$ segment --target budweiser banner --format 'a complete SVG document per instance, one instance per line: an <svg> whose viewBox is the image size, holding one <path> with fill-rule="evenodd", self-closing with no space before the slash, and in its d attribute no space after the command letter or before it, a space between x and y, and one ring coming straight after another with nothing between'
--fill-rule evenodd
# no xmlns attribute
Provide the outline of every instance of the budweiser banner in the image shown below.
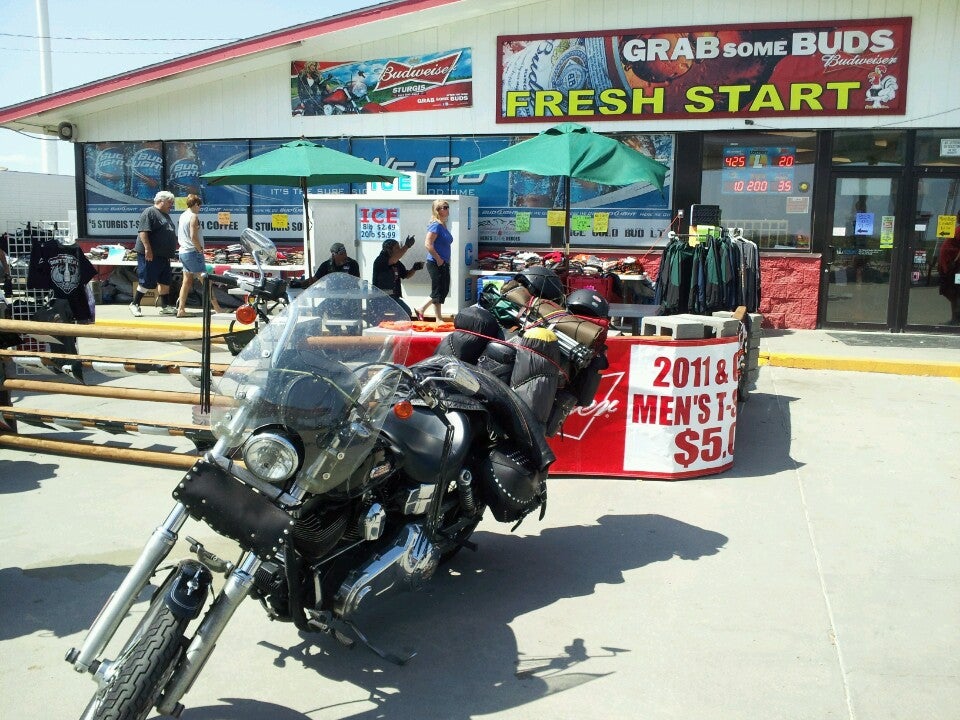
<svg viewBox="0 0 960 720"><path fill-rule="evenodd" d="M362 62L295 61L291 63L291 93L292 115L311 116L391 112L466 107L472 105L472 61L470 49L463 48L418 56L371 60Z"/></svg>
<svg viewBox="0 0 960 720"><path fill-rule="evenodd" d="M603 372L595 397L589 406L575 408L563 423L562 432L548 441L557 459L551 467L552 474L610 477L638 477L671 480L698 477L724 472L733 466L737 427L739 364L742 353L739 337L671 341L646 337L612 337L608 339L609 368ZM412 364L433 354L441 335L427 332L397 344L395 361Z"/></svg>
<svg viewBox="0 0 960 720"><path fill-rule="evenodd" d="M545 119L596 120L690 119L727 117L780 117L905 114L911 18L882 19L623 30L598 33L498 36L498 122L541 121Z"/></svg>

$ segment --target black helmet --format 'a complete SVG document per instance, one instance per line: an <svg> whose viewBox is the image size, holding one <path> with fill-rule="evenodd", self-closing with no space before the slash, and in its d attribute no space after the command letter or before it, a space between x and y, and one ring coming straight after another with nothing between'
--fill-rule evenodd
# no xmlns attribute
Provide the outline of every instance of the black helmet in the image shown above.
<svg viewBox="0 0 960 720"><path fill-rule="evenodd" d="M521 271L515 278L529 291L532 296L557 302L561 301L563 296L563 283L554 271L542 266L533 266Z"/></svg>
<svg viewBox="0 0 960 720"><path fill-rule="evenodd" d="M609 305L606 299L593 290L585 289L581 289L573 292L567 296L566 303L566 307L569 312L586 317L605 318L609 316Z"/></svg>

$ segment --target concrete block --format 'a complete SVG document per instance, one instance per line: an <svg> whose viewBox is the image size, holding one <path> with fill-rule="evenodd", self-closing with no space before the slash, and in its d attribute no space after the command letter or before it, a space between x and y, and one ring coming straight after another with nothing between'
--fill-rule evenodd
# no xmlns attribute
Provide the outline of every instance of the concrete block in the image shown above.
<svg viewBox="0 0 960 720"><path fill-rule="evenodd" d="M686 321L698 321L704 326L704 332L701 338L728 337L733 337L739 334L740 323L738 319L712 316L703 316L687 314L672 316L676 318L681 318Z"/></svg>
<svg viewBox="0 0 960 720"><path fill-rule="evenodd" d="M643 318L640 331L640 336L668 336L675 340L690 339L703 339L705 335L703 317L691 321L691 316L676 315L674 316L651 316Z"/></svg>
<svg viewBox="0 0 960 720"><path fill-rule="evenodd" d="M748 371L756 369L759 367L759 356L760 350L758 346L757 348L748 348L746 355L746 361L745 366Z"/></svg>

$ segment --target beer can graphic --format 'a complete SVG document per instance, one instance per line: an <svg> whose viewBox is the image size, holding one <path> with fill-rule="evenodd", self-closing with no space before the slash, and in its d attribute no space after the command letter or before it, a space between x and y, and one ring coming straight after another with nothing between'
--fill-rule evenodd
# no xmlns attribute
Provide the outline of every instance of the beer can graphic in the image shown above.
<svg viewBox="0 0 960 720"><path fill-rule="evenodd" d="M129 164L130 170L130 193L139 199L147 201L152 201L156 194L161 189L162 171L162 158L158 143L139 147L132 153Z"/></svg>
<svg viewBox="0 0 960 720"><path fill-rule="evenodd" d="M115 191L125 195L129 193L126 171L126 155L124 143L97 143L96 148L93 172L93 180L104 188Z"/></svg>
<svg viewBox="0 0 960 720"><path fill-rule="evenodd" d="M172 142L166 144L167 172L167 189L178 197L184 197L191 193L200 195L200 165L196 145L192 142Z"/></svg>

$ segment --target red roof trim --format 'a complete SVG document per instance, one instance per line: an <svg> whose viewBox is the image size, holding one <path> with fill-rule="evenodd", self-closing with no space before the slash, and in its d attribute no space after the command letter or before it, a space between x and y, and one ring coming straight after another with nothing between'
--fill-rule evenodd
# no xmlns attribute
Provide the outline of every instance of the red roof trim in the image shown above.
<svg viewBox="0 0 960 720"><path fill-rule="evenodd" d="M392 3L383 3L332 17L278 30L248 39L209 49L117 75L0 109L0 123L10 122L117 91L169 77L181 73L199 69L221 62L276 48L322 35L455 3L462 0L400 0Z"/></svg>

